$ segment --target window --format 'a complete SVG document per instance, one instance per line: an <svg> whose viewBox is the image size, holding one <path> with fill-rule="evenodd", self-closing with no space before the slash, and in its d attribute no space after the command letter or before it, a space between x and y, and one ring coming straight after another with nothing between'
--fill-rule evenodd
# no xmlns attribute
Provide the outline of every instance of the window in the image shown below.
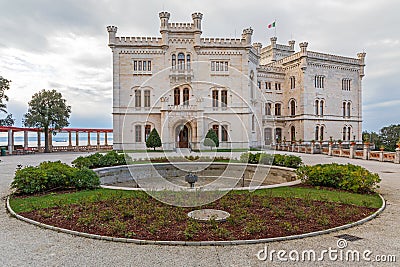
<svg viewBox="0 0 400 267"><path fill-rule="evenodd" d="M261 89L261 82L259 80L257 83L258 88Z"/></svg>
<svg viewBox="0 0 400 267"><path fill-rule="evenodd" d="M272 115L272 104L270 103L266 103L265 106L265 115L270 116Z"/></svg>
<svg viewBox="0 0 400 267"><path fill-rule="evenodd" d="M175 88L174 91L174 105L180 105L180 90L179 88Z"/></svg>
<svg viewBox="0 0 400 267"><path fill-rule="evenodd" d="M282 129L280 128L276 128L275 131L275 139L278 143L279 142L282 140Z"/></svg>
<svg viewBox="0 0 400 267"><path fill-rule="evenodd" d="M223 107L227 107L227 90L222 90L221 93L221 106Z"/></svg>
<svg viewBox="0 0 400 267"><path fill-rule="evenodd" d="M324 88L325 78L324 76L320 75L316 75L315 78L315 88Z"/></svg>
<svg viewBox="0 0 400 267"><path fill-rule="evenodd" d="M228 61L211 61L211 71L214 72L224 72L224 73L228 72L229 65Z"/></svg>
<svg viewBox="0 0 400 267"><path fill-rule="evenodd" d="M347 117L350 118L351 116L351 104L349 101L347 104Z"/></svg>
<svg viewBox="0 0 400 267"><path fill-rule="evenodd" d="M226 125L222 125L221 130L221 141L223 142L227 142L228 140L228 130L227 132L228 126Z"/></svg>
<svg viewBox="0 0 400 267"><path fill-rule="evenodd" d="M321 126L320 129L320 137L319 135L320 139L319 140L323 141L324 139L324 126Z"/></svg>
<svg viewBox="0 0 400 267"><path fill-rule="evenodd" d="M187 58L186 62L187 66L187 70L190 70L191 68L191 58L190 54L187 54Z"/></svg>
<svg viewBox="0 0 400 267"><path fill-rule="evenodd" d="M275 83L275 90L276 90L280 91L281 89L281 84L279 83Z"/></svg>
<svg viewBox="0 0 400 267"><path fill-rule="evenodd" d="M146 142L150 134L151 130L151 125L145 125L145 140Z"/></svg>
<svg viewBox="0 0 400 267"><path fill-rule="evenodd" d="M180 70L184 70L185 66L185 55L183 53L179 53L178 56L178 69Z"/></svg>
<svg viewBox="0 0 400 267"><path fill-rule="evenodd" d="M149 60L134 60L133 63L133 69L134 73L139 74L141 74L151 72L151 61Z"/></svg>
<svg viewBox="0 0 400 267"><path fill-rule="evenodd" d="M291 140L293 143L296 139L296 131L294 126L292 126L291 129Z"/></svg>
<svg viewBox="0 0 400 267"><path fill-rule="evenodd" d="M320 102L320 116L323 116L324 114L324 102L322 99Z"/></svg>
<svg viewBox="0 0 400 267"><path fill-rule="evenodd" d="M139 89L135 90L135 107L139 107L137 108L141 107L141 90L137 90Z"/></svg>
<svg viewBox="0 0 400 267"><path fill-rule="evenodd" d="M315 131L315 141L319 140L319 135L320 129L319 131L319 126L316 126Z"/></svg>
<svg viewBox="0 0 400 267"><path fill-rule="evenodd" d="M148 107L146 108L150 107L150 90L145 90L144 93L144 107Z"/></svg>
<svg viewBox="0 0 400 267"><path fill-rule="evenodd" d="M347 130L347 140L350 141L351 137L351 127L348 127Z"/></svg>
<svg viewBox="0 0 400 267"><path fill-rule="evenodd" d="M277 103L276 105L275 103L275 116L281 116L281 104Z"/></svg>
<svg viewBox="0 0 400 267"><path fill-rule="evenodd" d="M253 133L255 130L255 115L252 115L252 120L251 124L252 122L251 126Z"/></svg>
<svg viewBox="0 0 400 267"><path fill-rule="evenodd" d="M295 81L295 77L293 76L291 77L290 78L290 87L291 89L295 89L296 85Z"/></svg>
<svg viewBox="0 0 400 267"><path fill-rule="evenodd" d="M142 129L141 125L136 125L135 128L135 142L142 142L142 136L141 129Z"/></svg>
<svg viewBox="0 0 400 267"><path fill-rule="evenodd" d="M351 90L351 79L345 78L343 79L342 80L342 90L349 91Z"/></svg>
<svg viewBox="0 0 400 267"><path fill-rule="evenodd" d="M272 89L271 84L271 82L265 82L266 91L267 90L271 90Z"/></svg>
<svg viewBox="0 0 400 267"><path fill-rule="evenodd" d="M176 67L176 56L174 53L172 56L172 68L175 69Z"/></svg>
<svg viewBox="0 0 400 267"><path fill-rule="evenodd" d="M212 128L216 134L218 138L219 141L219 125L213 125Z"/></svg>
<svg viewBox="0 0 400 267"><path fill-rule="evenodd" d="M319 100L316 100L315 103L315 115L318 116L319 116Z"/></svg>
<svg viewBox="0 0 400 267"><path fill-rule="evenodd" d="M183 105L187 105L185 106L189 105L189 90L188 88L184 88L183 93Z"/></svg>
<svg viewBox="0 0 400 267"><path fill-rule="evenodd" d="M295 100L291 100L290 103L290 112L291 116L295 116L296 114L296 105Z"/></svg>
<svg viewBox="0 0 400 267"><path fill-rule="evenodd" d="M213 90L212 93L212 106L216 108L217 106L218 108L218 90Z"/></svg>
<svg viewBox="0 0 400 267"><path fill-rule="evenodd" d="M272 129L270 128L265 128L264 131L264 135L265 145L270 145L272 142Z"/></svg>

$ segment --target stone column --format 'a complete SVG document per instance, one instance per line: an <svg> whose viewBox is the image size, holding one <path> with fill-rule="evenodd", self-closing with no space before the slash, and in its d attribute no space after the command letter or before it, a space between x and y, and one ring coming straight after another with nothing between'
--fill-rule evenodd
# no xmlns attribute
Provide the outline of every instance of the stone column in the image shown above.
<svg viewBox="0 0 400 267"><path fill-rule="evenodd" d="M396 148L396 151L394 163L399 164L400 164L400 148Z"/></svg>
<svg viewBox="0 0 400 267"><path fill-rule="evenodd" d="M79 151L79 133L77 130L76 135L76 143L75 141L76 145L75 150L78 151Z"/></svg>
<svg viewBox="0 0 400 267"><path fill-rule="evenodd" d="M100 132L97 131L97 150L100 150Z"/></svg>
<svg viewBox="0 0 400 267"><path fill-rule="evenodd" d="M14 147L14 137L13 130L9 129L11 130L8 130L8 151L9 155L12 155Z"/></svg>
<svg viewBox="0 0 400 267"><path fill-rule="evenodd" d="M343 150L342 145L339 145L339 156L342 157L343 155Z"/></svg>
<svg viewBox="0 0 400 267"><path fill-rule="evenodd" d="M379 157L379 161L383 162L384 160L384 151L380 151Z"/></svg>
<svg viewBox="0 0 400 267"><path fill-rule="evenodd" d="M311 149L310 154L315 154L315 143L311 143Z"/></svg>
<svg viewBox="0 0 400 267"><path fill-rule="evenodd" d="M37 133L37 146L38 152L41 152L41 133L39 130Z"/></svg>
<svg viewBox="0 0 400 267"><path fill-rule="evenodd" d="M333 156L333 145L330 141L329 143L328 150L328 156Z"/></svg>
<svg viewBox="0 0 400 267"><path fill-rule="evenodd" d="M369 160L370 154L370 146L366 144L364 144L363 149L363 159L365 160Z"/></svg>
<svg viewBox="0 0 400 267"><path fill-rule="evenodd" d="M24 150L27 150L29 145L28 142L28 131L24 131Z"/></svg>
<svg viewBox="0 0 400 267"><path fill-rule="evenodd" d="M90 147L91 146L90 139L90 131L88 131L88 135L87 139L88 137L87 146Z"/></svg>
<svg viewBox="0 0 400 267"><path fill-rule="evenodd" d="M355 155L355 145L353 144L350 145L350 150L349 157L350 159L354 159Z"/></svg>
<svg viewBox="0 0 400 267"><path fill-rule="evenodd" d="M105 132L105 146L108 146L108 134L109 133Z"/></svg>
<svg viewBox="0 0 400 267"><path fill-rule="evenodd" d="M70 131L68 132L69 138L69 149L73 148L72 147L72 132Z"/></svg>

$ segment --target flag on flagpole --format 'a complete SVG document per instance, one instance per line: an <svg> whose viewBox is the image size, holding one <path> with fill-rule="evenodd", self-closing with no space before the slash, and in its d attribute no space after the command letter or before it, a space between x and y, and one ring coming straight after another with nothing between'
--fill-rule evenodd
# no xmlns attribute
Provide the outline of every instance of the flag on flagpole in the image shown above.
<svg viewBox="0 0 400 267"><path fill-rule="evenodd" d="M275 28L276 27L276 23L274 20L274 22L268 25L269 30L271 28Z"/></svg>

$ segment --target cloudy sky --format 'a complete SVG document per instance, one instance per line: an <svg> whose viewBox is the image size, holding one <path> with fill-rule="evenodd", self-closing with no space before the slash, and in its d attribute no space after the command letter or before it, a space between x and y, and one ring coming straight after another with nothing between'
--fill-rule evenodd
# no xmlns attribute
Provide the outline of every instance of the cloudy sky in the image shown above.
<svg viewBox="0 0 400 267"><path fill-rule="evenodd" d="M106 25L117 25L119 36L159 36L158 12L164 9L171 12L171 21L182 22L191 22L191 12L198 11L204 13L203 26L203 37L239 37L242 29L251 26L255 31L253 40L267 44L273 32L265 27L276 19L278 42L285 43L293 37L297 42L308 41L310 50L355 57L358 52L366 51L366 75L363 81L363 103L364 129L378 131L382 126L400 122L400 88L396 79L400 79L400 15L400 0L314 0L282 0L278 1L256 0L241 1L215 0L133 0L126 1L90 0L56 1L52 0L0 0L0 75L12 80L11 89L8 93L10 100L8 104L9 110L17 120L16 124L21 125L22 116L27 110L27 103L33 94L42 89L58 89L72 107L72 113L70 121L72 127L112 127L111 114L112 83L111 52L107 45Z"/></svg>

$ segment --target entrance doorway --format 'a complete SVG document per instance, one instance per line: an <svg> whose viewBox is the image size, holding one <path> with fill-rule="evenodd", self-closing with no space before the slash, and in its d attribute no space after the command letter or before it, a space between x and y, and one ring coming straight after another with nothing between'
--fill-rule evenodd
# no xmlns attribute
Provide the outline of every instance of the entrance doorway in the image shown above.
<svg viewBox="0 0 400 267"><path fill-rule="evenodd" d="M176 130L177 134L177 147L180 148L189 148L189 131L187 126L185 125L180 125L182 126L178 126Z"/></svg>

